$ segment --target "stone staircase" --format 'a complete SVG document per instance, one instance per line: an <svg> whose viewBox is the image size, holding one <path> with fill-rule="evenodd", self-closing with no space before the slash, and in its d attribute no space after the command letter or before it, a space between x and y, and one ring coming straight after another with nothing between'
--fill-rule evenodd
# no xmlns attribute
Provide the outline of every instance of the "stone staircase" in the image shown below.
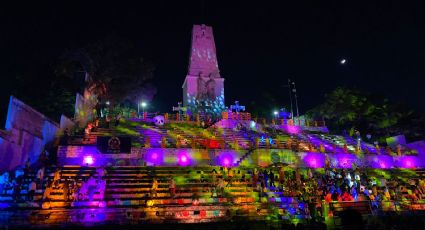
<svg viewBox="0 0 425 230"><path fill-rule="evenodd" d="M157 148L161 147L161 142L163 137L166 137L167 139L167 133L165 129L163 129L153 126L137 126L135 130L141 134L140 141L141 143L146 144L147 138L148 136L150 141L150 146L153 148Z"/></svg>
<svg viewBox="0 0 425 230"><path fill-rule="evenodd" d="M103 192L101 188L95 188L92 199L66 200L63 188L65 180L75 181L78 186L92 176L98 180L98 169L94 167L70 166L66 166L59 168L50 167L46 170L43 188L38 188L34 202L15 202L10 199L1 200L0 211L20 207L23 211L33 209L36 214L31 214L33 219L42 218L54 218L50 215L56 215L59 210L66 210L67 215L77 215L76 210L90 210L95 214L101 210L115 213L108 217L110 221L114 218L123 218L118 210L124 209L131 213L132 217L140 218L151 221L169 221L186 222L227 220L231 218L243 218L247 220L262 220L271 215L286 213L287 206L281 206L282 201L275 197L265 201L260 199L257 192L253 189L248 173L244 173L243 169L236 169L233 177L230 181L219 168L209 167L134 167L126 166L106 168L107 172L103 179L107 183ZM47 195L48 199L42 199L45 192L44 187L52 181L56 170L60 170L61 178L58 186L51 190L50 194ZM225 183L225 192L222 196L216 187L220 177L224 177ZM170 177L174 179L177 185L176 194L173 198L169 190ZM156 197L151 194L152 178L156 178L159 184ZM76 217L69 217L66 221L74 222ZM25 191L21 191L21 196L25 196ZM64 217L56 216L56 220Z"/></svg>

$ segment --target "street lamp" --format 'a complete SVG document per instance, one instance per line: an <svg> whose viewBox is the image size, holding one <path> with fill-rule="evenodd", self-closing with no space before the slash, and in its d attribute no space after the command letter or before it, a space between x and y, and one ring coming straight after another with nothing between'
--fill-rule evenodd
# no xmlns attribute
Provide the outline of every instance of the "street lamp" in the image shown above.
<svg viewBox="0 0 425 230"><path fill-rule="evenodd" d="M144 110L147 105L147 103L145 102L141 102L142 111L144 114L145 111Z"/></svg>
<svg viewBox="0 0 425 230"><path fill-rule="evenodd" d="M142 102L137 104L137 113L139 116L140 112L140 107L142 107L142 111L144 115L144 110L147 105L147 103L143 101Z"/></svg>
<svg viewBox="0 0 425 230"><path fill-rule="evenodd" d="M277 112L279 111L274 111L273 113L275 117L276 118L277 118L279 113Z"/></svg>

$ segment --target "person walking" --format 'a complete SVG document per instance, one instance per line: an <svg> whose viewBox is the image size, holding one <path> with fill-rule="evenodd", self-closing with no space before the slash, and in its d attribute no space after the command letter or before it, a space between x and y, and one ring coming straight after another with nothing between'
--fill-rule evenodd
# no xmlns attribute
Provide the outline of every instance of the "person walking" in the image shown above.
<svg viewBox="0 0 425 230"><path fill-rule="evenodd" d="M152 183L151 192L151 197L157 197L158 182L156 178L154 178Z"/></svg>
<svg viewBox="0 0 425 230"><path fill-rule="evenodd" d="M224 182L223 178L219 178L218 184L217 186L221 196L223 197L224 195Z"/></svg>
<svg viewBox="0 0 425 230"><path fill-rule="evenodd" d="M264 186L267 187L268 187L268 182L269 178L267 177L269 177L268 173L266 169L265 168L263 172L263 176Z"/></svg>
<svg viewBox="0 0 425 230"><path fill-rule="evenodd" d="M20 198L21 192L21 184L19 182L15 181L13 185L13 200L16 202L20 201L21 197Z"/></svg>
<svg viewBox="0 0 425 230"><path fill-rule="evenodd" d="M269 177L270 183L270 187L275 187L275 186L274 182L275 178L274 174L272 170L270 170Z"/></svg>
<svg viewBox="0 0 425 230"><path fill-rule="evenodd" d="M176 184L175 180L171 177L169 185L170 196L173 198L175 197L176 191Z"/></svg>
<svg viewBox="0 0 425 230"><path fill-rule="evenodd" d="M118 113L115 119L115 126L118 126L121 118L121 113Z"/></svg>
<svg viewBox="0 0 425 230"><path fill-rule="evenodd" d="M37 186L35 181L33 180L32 180L29 185L28 188L27 199L28 201L32 201L34 200L34 196L36 189Z"/></svg>
<svg viewBox="0 0 425 230"><path fill-rule="evenodd" d="M37 172L36 178L38 183L39 183L40 187L42 188L43 181L44 177L44 173L45 169L44 167L41 167Z"/></svg>

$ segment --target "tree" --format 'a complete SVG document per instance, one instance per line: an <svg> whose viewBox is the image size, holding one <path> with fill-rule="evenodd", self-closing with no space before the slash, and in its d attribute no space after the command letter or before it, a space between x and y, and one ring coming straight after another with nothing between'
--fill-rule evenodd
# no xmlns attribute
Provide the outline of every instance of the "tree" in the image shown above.
<svg viewBox="0 0 425 230"><path fill-rule="evenodd" d="M416 112L405 107L399 104L392 104L389 100L377 95L372 94L353 89L343 88L337 88L325 97L324 102L308 112L308 116L318 119L325 119L330 129L337 132L345 130L351 130L358 129L364 136L368 133L377 136L386 137L394 135L404 134L414 139L420 138L424 136L423 132L415 127L414 120L418 124L424 121L423 117ZM412 132L415 128L416 131Z"/></svg>
<svg viewBox="0 0 425 230"><path fill-rule="evenodd" d="M85 73L85 77L87 82L86 88L93 94L100 98L110 101L111 105L121 103L127 100L137 103L143 98L148 99L152 98L156 92L155 87L149 82L153 77L154 66L151 62L145 61L132 43L114 36L112 36L105 39L85 46L81 48L71 50L64 53L60 59L55 72L56 76L64 76L71 79L77 78L80 73Z"/></svg>

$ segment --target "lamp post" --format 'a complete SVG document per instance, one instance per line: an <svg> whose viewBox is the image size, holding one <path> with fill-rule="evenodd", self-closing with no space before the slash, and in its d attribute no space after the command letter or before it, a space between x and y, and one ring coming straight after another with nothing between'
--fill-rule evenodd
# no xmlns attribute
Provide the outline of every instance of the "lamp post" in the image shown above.
<svg viewBox="0 0 425 230"><path fill-rule="evenodd" d="M290 112L291 118L292 120L294 116L293 115L293 109L292 94L292 88L291 84L292 86L291 82L292 83L290 79L288 79L288 85L283 85L283 87L288 87L289 96L290 102Z"/></svg>
<svg viewBox="0 0 425 230"><path fill-rule="evenodd" d="M295 98L295 103L297 115L297 118L299 118L299 111L298 106L297 95L295 83L293 80L292 85L293 83L293 88L292 90L294 94Z"/></svg>
<svg viewBox="0 0 425 230"><path fill-rule="evenodd" d="M145 107L147 106L147 103L142 101L140 105L141 105L143 114L144 114L145 111Z"/></svg>
<svg viewBox="0 0 425 230"><path fill-rule="evenodd" d="M142 107L142 111L144 115L144 111L146 110L144 110L147 105L147 103L143 101L142 102L137 104L137 113L140 118L140 107Z"/></svg>

